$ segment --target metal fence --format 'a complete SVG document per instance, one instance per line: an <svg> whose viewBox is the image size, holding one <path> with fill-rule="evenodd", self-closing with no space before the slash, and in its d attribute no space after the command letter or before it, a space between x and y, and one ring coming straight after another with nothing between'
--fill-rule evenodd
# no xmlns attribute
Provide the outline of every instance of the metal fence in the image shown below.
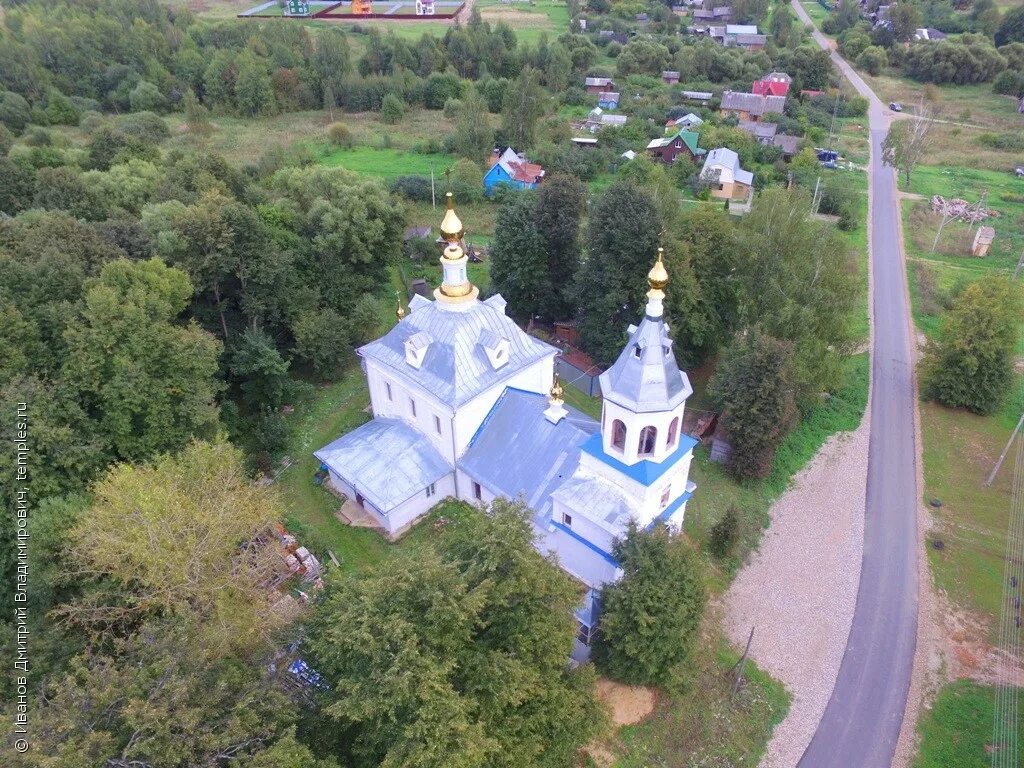
<svg viewBox="0 0 1024 768"><path fill-rule="evenodd" d="M555 369L562 381L569 383L589 396L594 397L600 395L599 376L602 370L594 366L586 370L577 367L561 356L556 356L555 361Z"/></svg>

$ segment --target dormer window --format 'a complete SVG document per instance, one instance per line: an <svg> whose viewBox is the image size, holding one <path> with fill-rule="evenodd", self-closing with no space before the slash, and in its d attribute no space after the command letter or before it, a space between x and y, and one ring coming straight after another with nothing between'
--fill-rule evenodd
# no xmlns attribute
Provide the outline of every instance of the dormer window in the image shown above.
<svg viewBox="0 0 1024 768"><path fill-rule="evenodd" d="M483 348L493 369L497 370L509 362L509 341L486 328L481 334L479 343Z"/></svg>
<svg viewBox="0 0 1024 768"><path fill-rule="evenodd" d="M417 369L421 367L427 351L432 340L428 333L423 331L419 331L408 338L404 343L406 362L413 367Z"/></svg>
<svg viewBox="0 0 1024 768"><path fill-rule="evenodd" d="M634 344L634 348L633 351L634 357L639 358L641 357L642 350L640 344Z"/></svg>

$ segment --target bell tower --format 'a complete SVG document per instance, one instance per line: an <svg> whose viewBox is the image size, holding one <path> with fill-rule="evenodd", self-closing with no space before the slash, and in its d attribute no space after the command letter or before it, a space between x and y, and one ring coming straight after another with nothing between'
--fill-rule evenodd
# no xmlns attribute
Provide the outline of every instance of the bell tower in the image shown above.
<svg viewBox="0 0 1024 768"><path fill-rule="evenodd" d="M656 262L647 277L649 285L645 315L639 326L630 326L628 343L614 364L600 378L603 401L602 424L602 446L604 453L626 465L634 465L642 461L661 462L674 454L680 443L685 402L693 390L687 376L678 367L672 347L673 343L663 316L663 305L668 278L663 259L663 249L659 248Z"/></svg>

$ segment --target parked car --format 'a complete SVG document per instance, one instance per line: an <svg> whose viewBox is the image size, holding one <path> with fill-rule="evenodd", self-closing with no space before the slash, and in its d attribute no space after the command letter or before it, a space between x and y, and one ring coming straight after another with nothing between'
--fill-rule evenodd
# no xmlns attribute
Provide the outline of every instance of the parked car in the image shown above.
<svg viewBox="0 0 1024 768"><path fill-rule="evenodd" d="M890 109L895 112L902 112L902 107L901 103L897 102L892 102L888 105Z"/></svg>
<svg viewBox="0 0 1024 768"><path fill-rule="evenodd" d="M1024 166L1019 166L1014 169L1015 175L1019 178L1024 178Z"/></svg>

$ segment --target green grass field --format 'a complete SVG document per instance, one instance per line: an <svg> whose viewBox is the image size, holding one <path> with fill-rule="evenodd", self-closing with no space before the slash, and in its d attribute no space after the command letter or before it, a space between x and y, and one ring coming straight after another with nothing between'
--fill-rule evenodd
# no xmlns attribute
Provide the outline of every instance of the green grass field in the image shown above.
<svg viewBox="0 0 1024 768"><path fill-rule="evenodd" d="M965 681L958 681L943 687L931 708L923 713L917 726L922 743L921 750L911 768L988 768L992 764L992 748L995 689ZM1024 741L1021 741L1019 754L1013 764L1024 762ZM1024 731L1024 710L1017 730Z"/></svg>
<svg viewBox="0 0 1024 768"><path fill-rule="evenodd" d="M335 149L319 158L322 164L328 166L339 166L363 175L391 179L399 176L408 175L430 176L432 171L439 182L443 181L442 172L455 162L452 156L440 154L421 154L403 150L378 148L361 146L348 149Z"/></svg>

